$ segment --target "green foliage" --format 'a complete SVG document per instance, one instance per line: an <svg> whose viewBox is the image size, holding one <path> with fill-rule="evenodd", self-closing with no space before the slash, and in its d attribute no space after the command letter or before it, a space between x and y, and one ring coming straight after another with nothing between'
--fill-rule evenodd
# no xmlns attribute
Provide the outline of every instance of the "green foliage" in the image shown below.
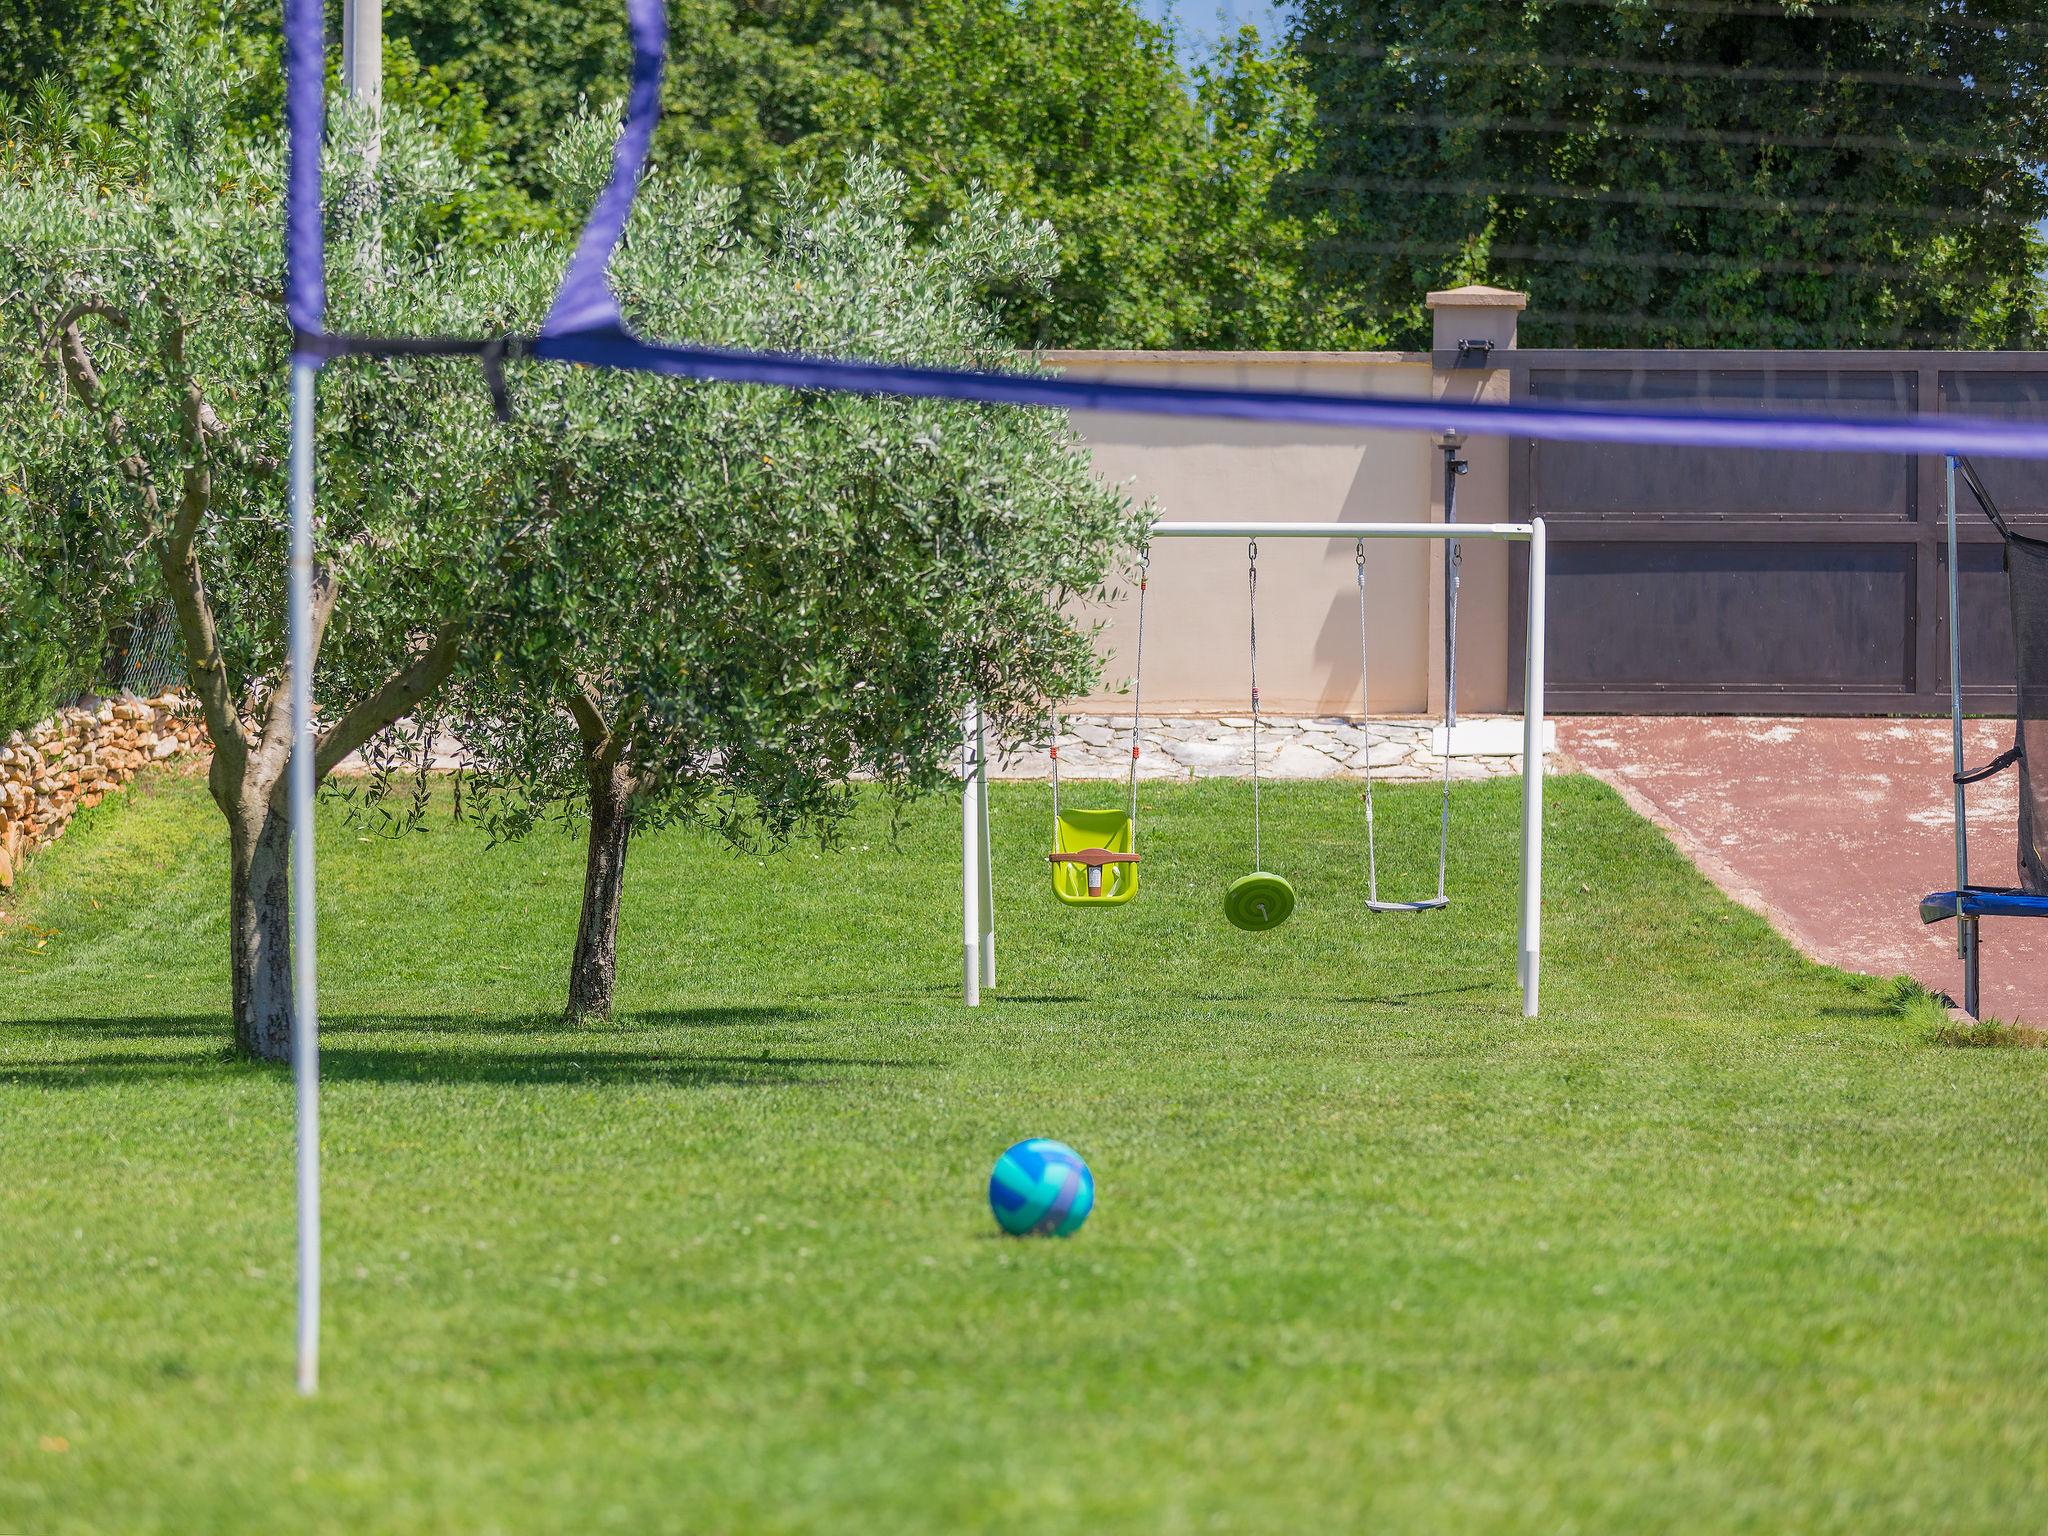
<svg viewBox="0 0 2048 1536"><path fill-rule="evenodd" d="M0 11L0 95L21 96L38 80L62 77L80 100L101 101L130 94L138 77L149 35L135 23L140 7L136 0L13 0Z"/></svg>
<svg viewBox="0 0 2048 1536"><path fill-rule="evenodd" d="M695 159L716 179L752 188L765 207L777 171L799 169L809 156L791 150L825 127L827 109L857 73L881 67L901 43L912 10L905 0L862 0L849 6L818 0L669 0L669 58L658 152L669 162ZM585 104L623 97L631 61L621 0L388 0L384 11L388 36L405 39L438 77L479 92L489 101L496 143L530 189L547 190L546 158L557 133Z"/></svg>
<svg viewBox="0 0 2048 1536"><path fill-rule="evenodd" d="M61 115L68 132L79 140L135 141L153 78L165 68L164 37L174 38L173 59L201 36L228 96L219 118L227 135L258 142L275 135L281 125L282 73L278 5L271 0L26 0L0 20L0 117L13 117L17 134L48 137L51 114ZM386 39L383 90L385 103L399 115L429 125L463 169L463 176L448 186L440 223L489 244L519 230L555 222L511 179L496 128L476 88L421 63L405 37ZM338 73L339 49L330 49L330 74Z"/></svg>
<svg viewBox="0 0 2048 1536"><path fill-rule="evenodd" d="M939 784L957 752L958 720L971 698L1007 729L1041 722L1047 698L1083 693L1094 679L1094 652L1063 611L1072 597L1099 595L1117 554L1142 540L1147 514L1098 482L1061 413L742 386L701 386L643 375L533 365L514 374L518 416L500 456L536 513L506 553L507 597L492 619L493 654L458 690L458 734L474 751L494 828L516 832L544 807L582 802L596 719L633 776L638 825L678 811L713 816L732 832L830 821L848 775L868 775L907 793ZM1000 369L1020 367L984 290L1042 291L1054 271L1054 236L984 191L920 242L906 228L904 178L863 159L831 196L802 181L783 181L757 235L744 226L736 197L691 173L657 176L643 194L614 275L630 322L645 334L687 336L710 344ZM557 177L586 189L603 168L610 127L586 118L552 160Z"/></svg>
<svg viewBox="0 0 2048 1536"><path fill-rule="evenodd" d="M1177 61L1172 34L1139 16L1128 0L934 0L923 6L892 71L861 80L837 107L831 132L843 143L871 142L910 173L923 219L935 219L965 205L977 187L992 187L1025 212L1048 219L1061 235L1061 274L1047 295L1008 295L1015 331L1041 345L1128 347L1259 347L1299 345L1309 320L1297 279L1306 221L1271 209L1274 181L1306 163L1311 110L1294 62L1263 50L1250 29L1239 33L1190 82Z"/></svg>
<svg viewBox="0 0 2048 1536"><path fill-rule="evenodd" d="M1483 0L1305 0L1293 35L1321 113L1317 166L1292 184L1296 205L1329 215L1335 234L1317 248L1316 280L1404 346L1427 345L1426 290L1473 279L1526 288L1533 296L1525 344L1798 347L2038 345L2042 332L2044 243L2036 226L2048 212L2048 92L2038 5L2017 0L1925 8L1823 3L1668 7L1623 0L1538 0L1510 7Z"/></svg>
<svg viewBox="0 0 2048 1536"><path fill-rule="evenodd" d="M670 7L670 59L658 153L742 190L741 213L753 224L772 218L778 174L838 176L870 148L911 178L905 213L927 234L967 209L981 187L1059 231L1061 273L1049 290L1001 291L1013 340L1052 346L1302 346L1316 321L1297 281L1307 219L1272 209L1273 182L1304 163L1311 113L1294 64L1240 33L1190 80L1177 61L1171 33L1140 16L1129 0L871 0L854 6L691 0ZM544 187L543 147L581 100L607 101L622 91L628 68L622 8L611 1L393 0L386 18L440 77L480 88L491 104L503 149L530 187Z"/></svg>
<svg viewBox="0 0 2048 1536"><path fill-rule="evenodd" d="M90 685L98 669L110 622L121 616L124 572L97 559L100 533L90 512L68 497L31 501L21 467L0 461L0 739L44 717L56 703Z"/></svg>
<svg viewBox="0 0 2048 1536"><path fill-rule="evenodd" d="M25 430L0 433L0 738L45 716L53 705L92 684L111 625L131 613L136 584L134 562L124 551L105 548L107 529L92 495L30 456L33 434ZM135 145L107 125L83 120L65 94L51 85L33 92L21 111L8 119L0 146L0 174L37 160L91 181L126 175L137 161ZM14 412L42 416L57 410L57 392L44 380L13 401Z"/></svg>
<svg viewBox="0 0 2048 1536"><path fill-rule="evenodd" d="M1 471L7 480L0 488L0 738L42 719L56 703L91 683L106 635L104 623L116 610L106 583L98 582L92 561L77 560L73 545L94 539L94 527L63 504L31 504L13 471Z"/></svg>
<svg viewBox="0 0 2048 1536"><path fill-rule="evenodd" d="M230 119L246 77L235 70L230 38L175 26L143 93L93 133L13 138L0 159L0 434L27 507L62 510L67 536L8 545L0 582L19 592L42 582L70 593L190 597L184 635L195 678L255 729L280 672L283 641L286 328L273 277L280 267L279 161L274 145L237 130ZM330 368L322 379L320 453L326 570L343 595L322 652L316 692L330 720L362 700L429 635L460 629L494 576L506 487L491 474L490 410L472 369L434 361ZM338 117L330 157L329 275L338 327L399 332L488 332L536 320L559 267L559 247L534 238L504 242L488 255L445 241L446 210L464 171L446 143L401 112L389 113L372 170L362 119Z"/></svg>

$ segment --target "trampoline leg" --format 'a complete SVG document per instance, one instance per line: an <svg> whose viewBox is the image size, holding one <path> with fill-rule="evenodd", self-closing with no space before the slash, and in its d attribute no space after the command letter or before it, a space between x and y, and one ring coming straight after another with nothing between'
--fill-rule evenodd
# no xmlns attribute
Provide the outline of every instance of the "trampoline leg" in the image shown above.
<svg viewBox="0 0 2048 1536"><path fill-rule="evenodd" d="M1959 920L1964 973L1963 1010L1974 1020L1980 1018L1980 944L1979 921L1976 917L1966 917Z"/></svg>

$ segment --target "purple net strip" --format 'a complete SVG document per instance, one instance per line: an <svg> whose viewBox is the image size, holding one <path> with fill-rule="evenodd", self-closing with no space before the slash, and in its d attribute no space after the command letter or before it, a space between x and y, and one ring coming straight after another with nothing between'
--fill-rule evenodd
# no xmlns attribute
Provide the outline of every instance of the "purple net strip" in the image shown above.
<svg viewBox="0 0 2048 1536"><path fill-rule="evenodd" d="M665 0L627 0L633 58L631 84L624 126L615 145L611 176L585 224L570 265L541 331L542 336L586 331L623 330L623 321L607 277L610 258L626 227L660 116L660 92L665 52Z"/></svg>
<svg viewBox="0 0 2048 1536"><path fill-rule="evenodd" d="M2009 458L2048 458L2048 426L1953 416L1788 416L1624 410L1198 388L1178 385L1120 383L657 344L616 330L540 337L531 346L532 355L561 361L729 382L1068 409L1277 422L1342 428L1463 433L1591 443L1898 454L1959 452Z"/></svg>
<svg viewBox="0 0 2048 1536"><path fill-rule="evenodd" d="M288 154L285 249L285 290L288 319L295 332L311 336L323 330L325 301L321 171L321 153L324 136L324 33L322 0L284 0L284 48L287 85L286 114Z"/></svg>

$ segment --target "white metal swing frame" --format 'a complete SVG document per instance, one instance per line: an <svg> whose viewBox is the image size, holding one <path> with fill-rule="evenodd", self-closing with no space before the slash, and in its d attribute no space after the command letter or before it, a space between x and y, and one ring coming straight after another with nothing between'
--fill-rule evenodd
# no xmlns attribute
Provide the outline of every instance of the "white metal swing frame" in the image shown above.
<svg viewBox="0 0 2048 1536"><path fill-rule="evenodd" d="M1524 673L1523 802L1517 978L1522 991L1524 1017L1538 1017L1540 993L1543 779L1545 751L1545 618L1547 602L1547 536L1542 518L1521 523L1159 522L1152 528L1151 538L1310 539L1351 541L1378 540L1481 540L1529 545ZM988 808L988 759L985 727L978 705L969 709L964 722L962 823L963 1001L978 1007L983 986L995 986L995 937Z"/></svg>

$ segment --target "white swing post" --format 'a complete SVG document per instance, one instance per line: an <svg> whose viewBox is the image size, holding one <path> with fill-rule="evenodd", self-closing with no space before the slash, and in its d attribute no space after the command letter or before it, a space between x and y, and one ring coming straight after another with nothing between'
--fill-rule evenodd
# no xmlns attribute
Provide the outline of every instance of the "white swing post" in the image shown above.
<svg viewBox="0 0 2048 1536"><path fill-rule="evenodd" d="M979 734L978 707L971 705L964 716L962 736L962 865L963 1001L967 1007L979 1006L981 983L981 881L979 869L982 849L979 826L977 779L981 771L977 743Z"/></svg>
<svg viewBox="0 0 2048 1536"><path fill-rule="evenodd" d="M1524 685L1523 810L1517 970L1525 1017L1538 1017L1540 982L1544 750L1545 746L1545 614L1547 602L1547 539L1541 518L1524 523L1164 522L1154 524L1152 538L1304 539L1481 540L1529 544ZM993 948L987 824L987 770L983 723L977 706L964 719L962 848L965 1003L977 1007L984 973L993 986Z"/></svg>
<svg viewBox="0 0 2048 1536"><path fill-rule="evenodd" d="M1545 646L1547 591L1547 531L1542 518L1535 518L1529 526L1524 693L1524 733L1521 913L1518 953L1518 975L1523 993L1523 1017L1534 1019L1539 1014L1542 899L1542 822L1545 739Z"/></svg>
<svg viewBox="0 0 2048 1536"><path fill-rule="evenodd" d="M317 922L313 811L315 791L311 719L312 659L310 620L314 535L315 365L297 360L292 364L289 477L290 531L288 611L292 750L288 766L288 812L290 820L290 893L293 921L294 1012L291 1049L295 1094L298 1305L296 1382L301 1395L317 1392L320 1324L321 1264L319 1152L319 1056L317 1026Z"/></svg>
<svg viewBox="0 0 2048 1536"><path fill-rule="evenodd" d="M989 815L989 768L985 716L977 703L974 716L975 734L972 746L974 754L977 858L979 877L977 893L981 981L992 988L996 983L993 886Z"/></svg>

